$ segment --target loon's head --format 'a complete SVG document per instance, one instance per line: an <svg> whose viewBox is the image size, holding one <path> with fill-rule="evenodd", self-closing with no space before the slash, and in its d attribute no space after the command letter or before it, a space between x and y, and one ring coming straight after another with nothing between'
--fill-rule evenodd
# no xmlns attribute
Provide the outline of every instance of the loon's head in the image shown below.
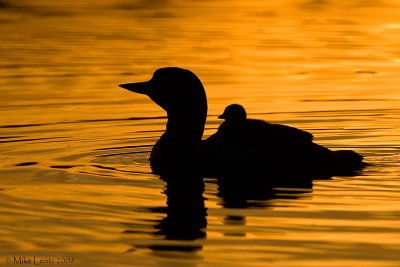
<svg viewBox="0 0 400 267"><path fill-rule="evenodd" d="M152 78L149 81L143 82L120 84L119 86L130 91L149 96L153 101L165 110L166 110L169 115L180 113L181 116L185 113L189 113L194 110L200 112L204 112L204 106L207 111L207 102L205 92L202 84L198 77L192 72L185 69L174 67L169 67L165 68L161 68L155 71Z"/></svg>
<svg viewBox="0 0 400 267"><path fill-rule="evenodd" d="M245 111L244 107L238 104L232 104L228 106L227 106L224 111L223 114L218 117L218 118L223 119L227 122L230 123L240 123L245 121L247 117L246 111Z"/></svg>
<svg viewBox="0 0 400 267"><path fill-rule="evenodd" d="M204 130L207 113L207 101L205 91L201 82L197 76L189 70L173 67L157 69L150 80L145 82L130 83L118 85L121 87L133 92L147 95L157 104L167 112L168 118L166 132L168 132L168 136L172 136L185 146L189 143L194 144L198 144L201 140Z"/></svg>

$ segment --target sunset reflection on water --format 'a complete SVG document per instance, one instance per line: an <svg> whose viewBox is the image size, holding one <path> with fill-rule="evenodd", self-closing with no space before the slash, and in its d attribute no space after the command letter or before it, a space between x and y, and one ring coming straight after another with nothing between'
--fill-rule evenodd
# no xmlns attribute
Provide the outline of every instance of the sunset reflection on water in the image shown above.
<svg viewBox="0 0 400 267"><path fill-rule="evenodd" d="M166 0L148 1L100 0L94 1L0 0L0 111L0 203L0 262L18 255L44 257L71 256L79 260L73 265L92 266L263 266L271 264L280 266L398 266L400 251L399 203L400 53L398 42L400 31L400 3L396 1L279 1L210 1ZM217 118L228 104L239 103L245 106L251 117L298 127L314 134L317 142L333 149L352 149L366 156L366 161L372 164L356 177L336 177L300 187L281 189L233 207L222 197L215 181L206 178L204 191L206 215L201 204L197 207L200 212L196 240L168 239L168 223L175 219L174 210L166 206L167 184L149 171L148 157L152 146L165 129L166 113L147 98L118 88L117 84L149 79L154 70L166 66L177 66L190 69L200 77L207 91L209 109L205 137L215 132L221 121Z"/></svg>

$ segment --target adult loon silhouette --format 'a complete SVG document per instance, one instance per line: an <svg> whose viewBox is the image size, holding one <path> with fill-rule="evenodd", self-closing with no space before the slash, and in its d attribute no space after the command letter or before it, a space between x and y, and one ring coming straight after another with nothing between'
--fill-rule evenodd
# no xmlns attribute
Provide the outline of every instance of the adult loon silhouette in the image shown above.
<svg viewBox="0 0 400 267"><path fill-rule="evenodd" d="M304 175L329 177L335 175L351 175L364 166L363 157L351 150L332 151L313 142L313 136L308 132L292 127L246 118L246 110L241 106L236 104L228 106L220 118L225 119L216 133L202 141L207 113L207 100L204 88L198 77L189 70L175 67L157 69L150 80L145 82L129 83L118 85L130 91L149 96L152 100L166 111L168 116L166 130L153 147L150 157L150 164L153 172L162 175L180 170L199 173L203 176L214 177L249 174L253 177L266 177L292 175Z"/></svg>

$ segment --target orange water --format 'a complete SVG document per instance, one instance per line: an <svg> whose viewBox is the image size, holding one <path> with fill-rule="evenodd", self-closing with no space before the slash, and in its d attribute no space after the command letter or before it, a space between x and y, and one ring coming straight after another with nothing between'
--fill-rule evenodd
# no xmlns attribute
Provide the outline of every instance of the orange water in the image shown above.
<svg viewBox="0 0 400 267"><path fill-rule="evenodd" d="M24 256L28 259L75 258L74 266L400 266L400 170L400 48L400 2L393 0L372 1L360 0L351 2L314 0L260 1L116 0L58 1L44 0L0 0L0 182L0 265L14 266L14 257ZM205 182L206 236L193 241L169 240L157 232L166 208L165 182L150 173L147 159L152 145L163 132L166 120L164 112L147 98L119 89L116 84L148 79L155 69L164 66L178 66L191 69L200 77L207 91L209 106L206 136L214 133L220 122L217 118L227 104L239 103L244 105L252 117L290 125L313 132L317 142L334 149L353 149L364 155L372 165L356 177L334 177L330 180L316 181L308 188L281 190L274 197L249 202L246 207L228 209L218 194L218 187L212 179ZM185 251L174 247L194 248ZM60 264L45 264L41 266L60 266Z"/></svg>

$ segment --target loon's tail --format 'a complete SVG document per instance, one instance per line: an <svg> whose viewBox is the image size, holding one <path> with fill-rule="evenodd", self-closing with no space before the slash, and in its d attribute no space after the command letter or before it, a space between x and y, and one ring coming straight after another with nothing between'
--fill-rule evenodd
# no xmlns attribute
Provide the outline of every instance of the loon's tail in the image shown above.
<svg viewBox="0 0 400 267"><path fill-rule="evenodd" d="M363 156L351 150L340 150L336 151L331 151L333 152L335 164L337 169L341 174L345 175L347 174L352 175L366 166L366 164L363 160Z"/></svg>

